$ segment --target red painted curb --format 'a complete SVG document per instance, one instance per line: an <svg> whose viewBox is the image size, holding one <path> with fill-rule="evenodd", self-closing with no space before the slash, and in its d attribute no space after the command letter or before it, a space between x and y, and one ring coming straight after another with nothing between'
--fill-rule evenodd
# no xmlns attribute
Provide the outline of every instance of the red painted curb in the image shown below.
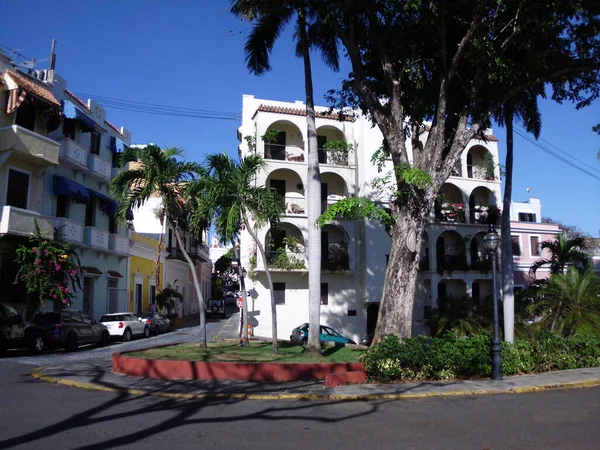
<svg viewBox="0 0 600 450"><path fill-rule="evenodd" d="M329 374L325 376L325 386L330 387L341 386L351 384L362 384L366 383L367 379L366 372L363 370L359 371L355 371L342 373Z"/></svg>
<svg viewBox="0 0 600 450"><path fill-rule="evenodd" d="M328 375L349 372L364 372L364 365L360 363L316 363L312 364L292 363L239 363L165 360L147 359L125 356L116 352L112 357L112 366L113 372L140 377L165 380L174 379L188 379L214 381L243 381L268 382L322 380Z"/></svg>

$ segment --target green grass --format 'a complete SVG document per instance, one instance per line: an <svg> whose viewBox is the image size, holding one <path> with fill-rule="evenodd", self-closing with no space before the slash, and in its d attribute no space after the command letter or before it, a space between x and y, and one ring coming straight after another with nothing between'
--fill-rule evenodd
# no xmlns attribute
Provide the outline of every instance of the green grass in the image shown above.
<svg viewBox="0 0 600 450"><path fill-rule="evenodd" d="M201 350L197 343L188 343L128 353L127 356L155 359L193 361L228 362L291 363L323 363L346 362L357 362L360 354L366 350L349 347L325 347L321 356L311 356L304 346L285 343L279 343L279 356L271 353L272 346L271 342L252 342L250 347L243 347L238 343L210 344L208 348Z"/></svg>

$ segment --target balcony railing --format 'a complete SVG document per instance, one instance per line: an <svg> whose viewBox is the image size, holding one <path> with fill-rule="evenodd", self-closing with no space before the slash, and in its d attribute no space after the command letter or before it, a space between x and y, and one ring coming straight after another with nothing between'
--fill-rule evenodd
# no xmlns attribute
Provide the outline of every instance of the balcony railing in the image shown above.
<svg viewBox="0 0 600 450"><path fill-rule="evenodd" d="M187 259L186 261L183 251L178 247L167 247L166 250L168 253L167 259L176 259L187 263ZM194 249L191 249L193 250L187 252L194 263L196 259L196 253Z"/></svg>
<svg viewBox="0 0 600 450"><path fill-rule="evenodd" d="M491 224L498 225L500 222L501 214L499 209L495 206L477 205L470 211L470 215L471 223L476 224Z"/></svg>
<svg viewBox="0 0 600 450"><path fill-rule="evenodd" d="M455 271L468 271L469 269L467 262L465 253L458 253L460 254L438 255L437 258L437 271L441 276L444 272L448 272L450 274Z"/></svg>
<svg viewBox="0 0 600 450"><path fill-rule="evenodd" d="M86 226L84 230L84 243L89 246L98 249L104 250L108 250L109 246L109 233L94 227Z"/></svg>
<svg viewBox="0 0 600 450"><path fill-rule="evenodd" d="M87 170L88 164L88 151L83 148L71 139L63 138L60 149L60 163L73 169L78 170Z"/></svg>
<svg viewBox="0 0 600 450"><path fill-rule="evenodd" d="M117 234L109 234L109 248L112 252L120 254L125 255L129 254L129 239L125 236L121 236Z"/></svg>
<svg viewBox="0 0 600 450"><path fill-rule="evenodd" d="M266 252L267 266L268 264L269 269L280 270L285 271L300 270L306 269L306 264L304 254L299 252L293 252L282 250L270 251Z"/></svg>
<svg viewBox="0 0 600 450"><path fill-rule="evenodd" d="M478 179L482 180L495 181L495 175L488 169L480 165L469 164L467 167L467 174L468 178Z"/></svg>
<svg viewBox="0 0 600 450"><path fill-rule="evenodd" d="M444 203L440 205L436 205L436 221L440 222L457 223L466 223L466 219L465 208L464 204L460 203Z"/></svg>
<svg viewBox="0 0 600 450"><path fill-rule="evenodd" d="M321 148L318 149L319 155L319 162L323 164L327 164L345 166L349 166L348 152L339 150L328 150Z"/></svg>
<svg viewBox="0 0 600 450"><path fill-rule="evenodd" d="M88 154L88 171L89 175L95 178L99 181L104 182L110 181L112 176L112 168L110 163L102 159L98 155L92 154Z"/></svg>
<svg viewBox="0 0 600 450"><path fill-rule="evenodd" d="M302 197L285 196L285 211L286 215L306 215L307 211L306 210L306 199Z"/></svg>
<svg viewBox="0 0 600 450"><path fill-rule="evenodd" d="M305 161L304 150L302 147L290 145L273 144L269 144L265 143L265 151L264 155L265 159L277 160L286 161L303 162Z"/></svg>
<svg viewBox="0 0 600 450"><path fill-rule="evenodd" d="M80 223L70 220L66 218L56 218L54 224L56 231L57 236L64 240L65 240L74 244L82 244L84 240L84 225Z"/></svg>
<svg viewBox="0 0 600 450"><path fill-rule="evenodd" d="M60 144L52 139L25 128L15 125L3 128L0 128L0 152L9 150L13 150L17 153L13 156L20 156L34 164L43 166L51 164L58 165Z"/></svg>
<svg viewBox="0 0 600 450"><path fill-rule="evenodd" d="M0 211L1 215L0 220L0 234L9 234L23 236L30 236L35 234L35 225L36 221L42 235L48 238L52 238L54 233L53 219L30 210L22 209L11 206L4 206Z"/></svg>
<svg viewBox="0 0 600 450"><path fill-rule="evenodd" d="M196 247L192 249L192 251L195 255L196 259L200 262L209 262L210 260L210 253L209 248L207 245L201 244Z"/></svg>

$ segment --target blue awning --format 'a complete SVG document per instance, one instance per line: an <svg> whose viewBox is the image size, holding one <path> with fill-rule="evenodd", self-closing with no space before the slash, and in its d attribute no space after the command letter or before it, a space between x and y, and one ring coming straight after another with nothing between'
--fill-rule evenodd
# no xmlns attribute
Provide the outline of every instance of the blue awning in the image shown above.
<svg viewBox="0 0 600 450"><path fill-rule="evenodd" d="M100 208L107 214L111 215L115 213L119 204L116 201L109 197L103 194L96 191L90 190L90 194L95 197L99 200Z"/></svg>
<svg viewBox="0 0 600 450"><path fill-rule="evenodd" d="M121 153L125 150L126 145L123 141L118 138L114 136L111 136L110 143L110 150L114 153Z"/></svg>
<svg viewBox="0 0 600 450"><path fill-rule="evenodd" d="M67 178L57 175L53 175L53 193L56 195L66 195L74 197L79 201L86 202L90 199L90 191L85 187Z"/></svg>
<svg viewBox="0 0 600 450"><path fill-rule="evenodd" d="M74 103L68 100L63 100L63 114L66 119L75 119L79 121L82 127L82 130L88 132L93 131L97 131L102 133L106 131L106 130L96 123L82 108L78 106Z"/></svg>

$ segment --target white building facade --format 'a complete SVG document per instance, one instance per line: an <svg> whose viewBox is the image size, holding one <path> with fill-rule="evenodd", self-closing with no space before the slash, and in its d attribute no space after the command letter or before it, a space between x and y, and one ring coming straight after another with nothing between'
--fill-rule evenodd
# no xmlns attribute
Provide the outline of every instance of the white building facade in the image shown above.
<svg viewBox="0 0 600 450"><path fill-rule="evenodd" d="M255 151L268 161L267 169L257 177L257 184L277 189L285 200L285 213L277 230L267 227L257 230L258 237L265 246L274 284L277 307L279 339L288 339L292 329L308 320L308 261L306 257L307 227L305 189L307 177L307 147L305 105L301 102L290 103L258 99L245 94L242 109L242 124L238 131L240 157ZM427 333L427 315L440 296L459 295L486 296L491 290L491 272L485 270L483 238L490 222L499 223L500 182L496 139L490 135L484 140L474 140L467 147L448 182L442 187L425 239L419 294L415 304L414 329L416 333ZM355 341L374 329L384 280L391 239L381 226L364 220L337 220L322 228L321 324L328 325ZM381 174L371 159L383 142L381 132L364 116L346 117L341 121L325 108L317 108L316 122L319 146L322 210L343 198L361 196L386 202L371 186L372 180L392 170L391 160L387 161ZM265 265L248 232L243 232L241 238L241 264L251 273L247 288L252 298L248 308L255 335L271 336L270 295L264 272ZM325 151L324 144L333 141L344 141L350 151ZM272 141L264 143L262 136L271 131ZM408 140L409 158L413 152ZM426 131L420 136L424 143Z"/></svg>

